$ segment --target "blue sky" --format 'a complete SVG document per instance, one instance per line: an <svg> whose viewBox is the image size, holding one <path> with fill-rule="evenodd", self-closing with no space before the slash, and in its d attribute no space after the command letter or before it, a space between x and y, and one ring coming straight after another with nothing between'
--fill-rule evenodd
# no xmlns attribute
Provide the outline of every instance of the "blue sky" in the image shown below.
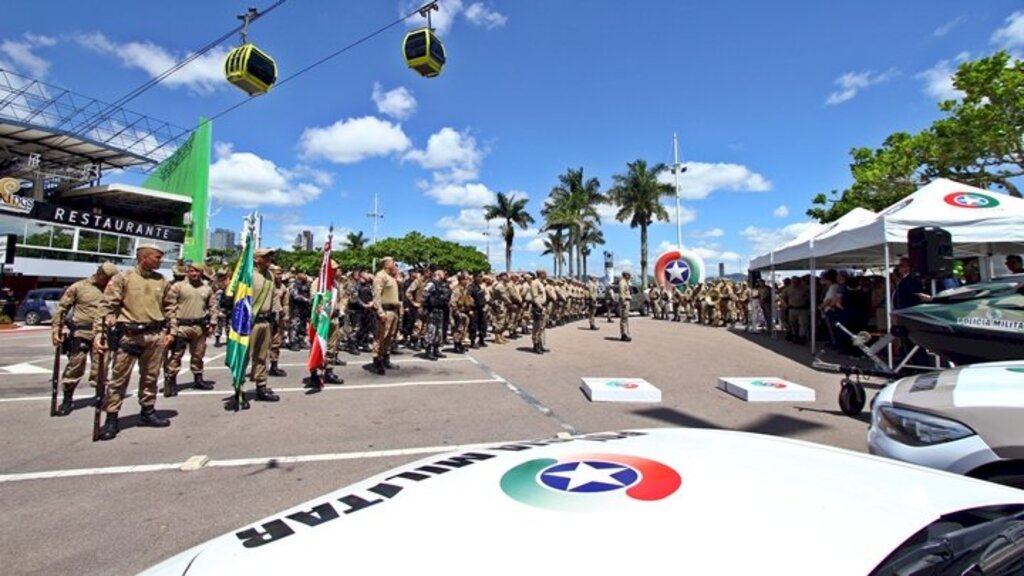
<svg viewBox="0 0 1024 576"><path fill-rule="evenodd" d="M712 270L723 261L728 272L744 270L750 258L801 232L813 195L849 185L849 148L878 145L891 132L920 130L939 116L937 101L955 96L949 77L959 60L979 58L1002 48L1024 53L1024 11L1012 1L716 2L506 1L442 0L433 21L448 51L448 64L439 78L423 79L405 67L400 50L406 26L393 28L215 121L211 181L215 227L239 228L241 216L257 207L265 217L264 244L287 247L300 229L312 229L321 243L328 224L370 236L373 194L380 194L380 236L400 236L413 229L486 249L488 227L479 208L500 191L529 197L528 208L540 224L540 206L561 173L580 166L606 189L631 160L672 163L672 133L679 134L680 158L690 169L682 178L684 245L698 250ZM248 3L189 0L167 3L110 0L90 2L8 0L0 27L0 66L101 100L112 101L230 29ZM321 1L289 0L251 27L251 39L276 58L282 79L411 11L418 3L393 0ZM246 98L221 78L225 44L127 105L128 109L188 127ZM609 210L603 228L617 263L639 267L639 232L614 221ZM541 232L517 230L513 267L551 266L551 258L540 255ZM675 242L674 223L651 228L651 261L662 245ZM490 228L492 261L503 266L503 251L495 222ZM601 268L601 247L591 257L590 270ZM140 177L126 173L117 179L132 183Z"/></svg>

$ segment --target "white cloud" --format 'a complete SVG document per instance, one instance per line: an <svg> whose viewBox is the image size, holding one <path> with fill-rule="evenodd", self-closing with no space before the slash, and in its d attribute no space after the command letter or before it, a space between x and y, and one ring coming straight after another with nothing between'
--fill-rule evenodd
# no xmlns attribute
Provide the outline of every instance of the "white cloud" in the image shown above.
<svg viewBox="0 0 1024 576"><path fill-rule="evenodd" d="M883 73L874 73L870 71L858 72L848 72L837 78L834 82L840 89L829 94L825 104L829 105L836 105L850 100L856 96L860 91L869 87L887 81L896 75L894 69Z"/></svg>
<svg viewBox="0 0 1024 576"><path fill-rule="evenodd" d="M138 68L147 73L151 78L155 78L193 53L175 54L150 41L118 43L113 41L100 32L77 35L76 40L80 45L99 53L115 56L128 68ZM208 94L227 85L224 79L224 63L228 50L222 47L217 47L192 61L163 80L159 84L171 88L186 87L195 93Z"/></svg>
<svg viewBox="0 0 1024 576"><path fill-rule="evenodd" d="M457 184L436 182L432 184L421 181L419 185L427 195L440 204L447 205L473 207L478 207L494 202L496 195L485 185L478 183Z"/></svg>
<svg viewBox="0 0 1024 576"><path fill-rule="evenodd" d="M689 233L689 236L693 238L717 238L722 237L726 234L721 228L715 228L705 231L698 231Z"/></svg>
<svg viewBox="0 0 1024 576"><path fill-rule="evenodd" d="M716 190L745 191L759 192L772 190L772 183L761 175L742 165L729 163L715 163L691 162L685 164L687 171L679 175L680 197L684 199L704 199ZM673 174L669 169L657 175L660 182L674 185Z"/></svg>
<svg viewBox="0 0 1024 576"><path fill-rule="evenodd" d="M767 253L796 238L808 230L823 228L822 224L815 222L801 222L788 225L778 229L769 229L750 226L740 231L740 235L748 241L751 247L751 252L758 255Z"/></svg>
<svg viewBox="0 0 1024 576"><path fill-rule="evenodd" d="M788 206L783 204L774 209L772 213L774 217L780 218L784 218L788 216L790 212Z"/></svg>
<svg viewBox="0 0 1024 576"><path fill-rule="evenodd" d="M965 16L961 15L945 23L934 30L932 35L935 37L941 37L945 36L957 26L966 20Z"/></svg>
<svg viewBox="0 0 1024 576"><path fill-rule="evenodd" d="M1005 19L1006 25L998 29L991 35L991 42L998 45L1002 48L1009 49L1024 47L1024 9L1013 13Z"/></svg>
<svg viewBox="0 0 1024 576"><path fill-rule="evenodd" d="M533 238L528 242L521 248L522 251L531 252L543 252L546 248L544 242L546 238L538 236Z"/></svg>
<svg viewBox="0 0 1024 576"><path fill-rule="evenodd" d="M727 262L737 262L743 258L737 253L729 250L722 250L719 244L715 243L703 243L693 246L686 245L685 248L700 256L707 263L715 263L720 261ZM673 242L667 241L662 241L658 246L655 255L670 250L675 250L679 247Z"/></svg>
<svg viewBox="0 0 1024 576"><path fill-rule="evenodd" d="M379 83L374 83L371 97L376 105L378 112L400 120L406 119L414 113L417 107L417 102L411 91L404 87L399 87L385 92Z"/></svg>
<svg viewBox="0 0 1024 576"><path fill-rule="evenodd" d="M436 133L431 135L424 150L411 150L405 154L404 159L418 164L425 169L434 170L435 183L460 183L475 179L479 173L479 166L486 152L478 147L476 141L467 131L461 132L449 127L445 127Z"/></svg>
<svg viewBox="0 0 1024 576"><path fill-rule="evenodd" d="M508 17L488 7L482 2L474 2L467 7L465 11L465 16L468 21L476 25L491 29L504 26L507 22Z"/></svg>
<svg viewBox="0 0 1024 576"><path fill-rule="evenodd" d="M601 220L602 225L623 226L628 226L630 223L630 219L623 222L618 221L615 217L619 209L617 205L603 204L597 206L597 212ZM656 220L652 224L676 224L676 213L674 199L664 203L664 207L670 217L668 222ZM681 219L683 224L694 222L697 218L697 210L681 205L680 212Z"/></svg>
<svg viewBox="0 0 1024 576"><path fill-rule="evenodd" d="M41 79L45 78L52 63L34 53L39 48L51 47L56 44L56 40L49 37L25 33L23 41L7 40L0 42L0 67L21 72L35 79Z"/></svg>
<svg viewBox="0 0 1024 576"><path fill-rule="evenodd" d="M443 36L448 33L459 16L471 24L488 29L504 26L507 22L507 17L488 6L483 2L474 2L466 6L462 0L438 0L439 10L431 11L431 23L438 35ZM425 3L421 0L401 0L399 7L400 15L405 16L414 12ZM417 15L405 21L406 27L417 28L425 27L428 21Z"/></svg>
<svg viewBox="0 0 1024 576"><path fill-rule="evenodd" d="M616 262L615 268L620 272L625 271L632 272L632 268L633 264L631 260L627 259L621 259Z"/></svg>
<svg viewBox="0 0 1024 576"><path fill-rule="evenodd" d="M276 246L283 248L292 249L297 235L306 229L313 233L313 249L322 248L328 237L329 227L325 225L312 225L299 222L296 217L285 217L278 229L278 239L282 241ZM343 249L346 235L352 231L346 228L335 228L332 237L332 249L339 250Z"/></svg>
<svg viewBox="0 0 1024 576"><path fill-rule="evenodd" d="M462 0L438 0L439 9L431 12L430 21L437 34L443 36L450 30L455 19L464 9ZM403 0L400 5L400 12L403 17L414 12L425 3L421 0ZM428 22L424 19L417 15L405 20L406 26L414 28L425 27Z"/></svg>
<svg viewBox="0 0 1024 576"><path fill-rule="evenodd" d="M953 77L957 70L959 63L968 60L970 56L968 52L961 52L952 60L942 60L931 68L916 75L915 78L924 80L925 84L923 91L929 96L941 101L962 98L964 93L956 89L953 83Z"/></svg>
<svg viewBox="0 0 1024 576"><path fill-rule="evenodd" d="M210 191L213 198L224 204L249 208L263 205L284 207L302 205L317 198L324 188L316 182L330 181L323 174L315 173L304 167L292 171L279 167L273 162L250 152L235 152L230 144L218 142L215 147L216 160L210 167Z"/></svg>
<svg viewBox="0 0 1024 576"><path fill-rule="evenodd" d="M303 157L308 159L321 158L340 164L352 164L371 157L382 156L404 152L411 147L411 142L404 132L400 124L396 124L371 116L341 120L328 127L307 128L301 136L299 146Z"/></svg>

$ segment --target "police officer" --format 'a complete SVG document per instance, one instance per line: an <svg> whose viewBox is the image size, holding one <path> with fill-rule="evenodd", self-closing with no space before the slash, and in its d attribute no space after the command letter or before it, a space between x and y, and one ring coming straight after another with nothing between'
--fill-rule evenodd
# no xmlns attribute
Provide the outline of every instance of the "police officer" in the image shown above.
<svg viewBox="0 0 1024 576"><path fill-rule="evenodd" d="M484 285L483 273L477 273L474 277L473 281L468 287L468 293L473 301L473 312L470 323L469 330L470 345L472 348L483 347L487 347L485 340L487 332L487 321L486 310L488 297Z"/></svg>
<svg viewBox="0 0 1024 576"><path fill-rule="evenodd" d="M451 325L454 348L455 353L466 353L464 342L472 319L473 299L469 293L470 277L466 272L460 272L455 283L452 287L449 302L449 307L451 311L452 321Z"/></svg>
<svg viewBox="0 0 1024 576"><path fill-rule="evenodd" d="M274 289L273 296L276 306L281 310L277 322L272 324L272 335L269 356L270 366L268 370L268 376L275 377L284 377L288 373L279 367L280 350L285 341L285 333L289 331L291 326L289 314L290 306L290 290L284 278L283 269L276 265L271 265L270 270L274 279Z"/></svg>
<svg viewBox="0 0 1024 576"><path fill-rule="evenodd" d="M252 379L256 382L257 401L276 402L281 398L267 385L267 365L271 343L273 324L279 321L280 310L279 303L273 296L274 282L270 269L273 250L268 248L260 248L254 251L254 264L252 294L252 305L253 323L250 335L249 347Z"/></svg>
<svg viewBox="0 0 1024 576"><path fill-rule="evenodd" d="M212 391L214 383L203 380L203 374L207 335L212 327L211 314L215 307L214 291L204 280L199 265L190 262L186 266L186 278L172 284L169 293L170 300L176 305L178 329L173 343L168 352L164 367L164 396L169 397L177 395L177 377L186 348L190 355L190 368L194 378L194 388Z"/></svg>
<svg viewBox="0 0 1024 576"><path fill-rule="evenodd" d="M103 291L112 277L118 273L117 267L109 262L103 262L92 276L74 283L65 290L57 304L52 323L52 341L54 346L63 346L64 351L68 356L68 364L62 374L63 399L56 412L57 416L67 416L73 409L73 395L81 377L85 371L87 354L89 356L90 373L89 380L95 387L101 367L99 356L92 348L94 324L99 316L100 306L103 296ZM62 329L66 325L70 331L64 336ZM68 311L73 311L71 318L66 318Z"/></svg>
<svg viewBox="0 0 1024 576"><path fill-rule="evenodd" d="M586 286L586 303L588 320L590 330L598 330L595 321L595 316L598 303L599 293L599 289L597 281L595 277L591 276Z"/></svg>
<svg viewBox="0 0 1024 576"><path fill-rule="evenodd" d="M373 350L373 371L380 375L385 375L385 369L398 369L390 361L390 354L398 329L398 317L401 307L399 283L396 277L398 273L397 265L392 257L388 256L382 259L382 267L374 277L373 282L373 302L372 307L377 316L377 325Z"/></svg>
<svg viewBox="0 0 1024 576"><path fill-rule="evenodd" d="M619 304L620 326L620 339L627 342L631 341L629 329L629 318L632 298L630 281L631 277L630 272L623 272L618 284Z"/></svg>
<svg viewBox="0 0 1024 576"><path fill-rule="evenodd" d="M113 363L112 377L107 387L104 409L107 415L99 440L113 440L119 432L118 416L134 365L138 359L140 377L138 398L141 410L138 426L167 427L171 423L156 414L157 381L164 352L177 335L176 305L170 297L170 283L158 271L164 254L163 249L154 244L140 244L136 251L136 266L113 277L106 288L99 312L93 326L93 349L102 354L112 344L118 347ZM104 334L107 327L111 327L116 342L108 342Z"/></svg>
<svg viewBox="0 0 1024 576"><path fill-rule="evenodd" d="M426 312L426 323L423 340L424 342L425 356L429 361L447 357L439 351L443 340L443 332L444 316L448 308L448 303L451 296L450 290L446 280L444 270L439 269L434 271L433 276L423 289L422 304Z"/></svg>
<svg viewBox="0 0 1024 576"><path fill-rule="evenodd" d="M543 346L547 321L546 312L548 301L546 288L544 282L546 278L546 270L537 270L536 275L529 283L530 293L529 297L532 327L532 331L533 353L542 354L548 350Z"/></svg>
<svg viewBox="0 0 1024 576"><path fill-rule="evenodd" d="M306 275L300 272L293 279L289 288L289 299L291 307L290 314L289 338L290 348L295 351L301 350L306 337L307 324L310 318L311 295L310 284Z"/></svg>

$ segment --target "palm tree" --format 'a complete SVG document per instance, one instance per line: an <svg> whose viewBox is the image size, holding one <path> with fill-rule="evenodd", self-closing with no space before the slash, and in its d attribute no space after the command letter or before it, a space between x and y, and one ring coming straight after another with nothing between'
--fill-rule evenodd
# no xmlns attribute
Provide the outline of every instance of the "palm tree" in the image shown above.
<svg viewBox="0 0 1024 576"><path fill-rule="evenodd" d="M592 246L601 245L605 244L605 239L601 230L594 221L587 221L584 227L583 233L580 239L580 250L582 257L582 266L581 275L584 279L587 275L587 259L590 255Z"/></svg>
<svg viewBox="0 0 1024 576"><path fill-rule="evenodd" d="M552 255L553 259L553 266L552 271L554 276L557 277L561 274L561 267L565 260L564 254L566 249L564 231L560 228L549 232L547 238L543 239L545 248L541 255Z"/></svg>
<svg viewBox="0 0 1024 576"><path fill-rule="evenodd" d="M525 231L530 224L534 223L534 219L525 209L528 198L516 199L515 194L507 195L500 192L497 195L497 204L483 206L485 219L489 220L498 219L504 219L505 223L500 227L505 242L506 272L511 272L512 248L516 225Z"/></svg>
<svg viewBox="0 0 1024 576"><path fill-rule="evenodd" d="M597 206L608 200L600 191L600 184L597 178L584 179L583 167L576 169L569 169L559 177L559 185L552 189L544 214L548 227L561 226L568 230L567 247L569 254L569 275L573 277L573 262L575 258L575 268L578 273L582 273L582 263L584 247L582 241L583 232L588 222L600 223L600 218L597 212Z"/></svg>
<svg viewBox="0 0 1024 576"><path fill-rule="evenodd" d="M360 250L366 247L368 240L364 235L362 231L355 233L351 232L347 234L344 243L345 247L352 250Z"/></svg>
<svg viewBox="0 0 1024 576"><path fill-rule="evenodd" d="M627 173L613 175L614 184L609 193L610 202L618 207L616 219L621 222L629 221L631 228L640 228L641 236L641 289L646 290L648 259L648 238L647 229L654 220L669 221L669 215L662 203L662 198L674 194L673 186L658 181L657 175L668 168L662 162L649 168L646 161L639 159L627 164Z"/></svg>

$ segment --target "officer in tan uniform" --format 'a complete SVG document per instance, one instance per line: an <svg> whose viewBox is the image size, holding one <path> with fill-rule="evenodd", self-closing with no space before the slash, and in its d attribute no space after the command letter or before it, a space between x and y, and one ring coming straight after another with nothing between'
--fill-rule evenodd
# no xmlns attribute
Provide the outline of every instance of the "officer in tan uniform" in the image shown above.
<svg viewBox="0 0 1024 576"><path fill-rule="evenodd" d="M289 312L290 308L289 295L289 287L282 268L274 263L269 267L274 279L274 289L273 296L275 303L280 309L279 320L272 325L272 335L269 356L270 366L268 370L268 377L283 377L288 374L278 366L280 355L280 349L284 345L285 335L290 326Z"/></svg>
<svg viewBox="0 0 1024 576"><path fill-rule="evenodd" d="M280 314L279 301L273 297L274 281L270 269L273 250L268 248L259 248L254 251L254 263L252 292L253 296L252 305L253 322L249 344L249 353L251 360L251 376L256 385L257 401L276 402L281 398L267 385L267 366L272 336L272 325L279 322Z"/></svg>
<svg viewBox="0 0 1024 576"><path fill-rule="evenodd" d="M508 342L505 337L508 327L508 319L512 303L511 299L507 273L500 272L491 290L491 298L490 302L492 318L492 330L495 344L504 344Z"/></svg>
<svg viewBox="0 0 1024 576"><path fill-rule="evenodd" d="M455 283L451 290L449 307L452 315L452 337L455 353L466 353L465 341L472 318L473 308L473 299L468 292L471 278L466 272L461 272L454 278Z"/></svg>
<svg viewBox="0 0 1024 576"><path fill-rule="evenodd" d="M548 293L544 282L547 278L545 270L541 269L536 271L536 276L529 282L529 294L531 310L533 353L541 354L549 350L544 347L544 339L547 322L546 313L548 301Z"/></svg>
<svg viewBox="0 0 1024 576"><path fill-rule="evenodd" d="M630 272L622 272L618 285L619 301L620 329L620 339L627 342L631 341L629 326L629 319L632 297L630 280L631 276Z"/></svg>
<svg viewBox="0 0 1024 576"><path fill-rule="evenodd" d="M401 307L397 276L398 270L394 259L389 256L382 259L382 268L373 278L373 292L374 298L371 309L377 314L377 323L373 348L373 358L372 371L380 375L385 375L385 369L398 369L390 361L390 353L398 330L398 317Z"/></svg>
<svg viewBox="0 0 1024 576"><path fill-rule="evenodd" d="M112 345L118 346L113 362L112 376L106 390L104 408L107 416L99 437L101 441L114 439L119 432L118 417L134 364L138 361L140 377L138 394L141 411L138 426L165 427L171 423L156 414L157 381L164 352L177 335L176 305L170 296L170 283L158 272L164 253L156 244L140 244L136 251L136 266L113 277L107 285L97 318L93 326L93 349L102 354ZM117 342L108 342L104 330L109 327Z"/></svg>
<svg viewBox="0 0 1024 576"><path fill-rule="evenodd" d="M599 293L599 287L596 278L591 276L586 285L586 308L590 330L598 330L595 321L595 316L598 303Z"/></svg>
<svg viewBox="0 0 1024 576"><path fill-rule="evenodd" d="M92 350L93 332L94 323L99 316L99 307L103 297L103 291L112 277L118 273L117 267L109 262L104 262L91 277L78 281L67 288L62 295L53 316L52 327L52 341L54 346L62 346L69 359L61 378L63 389L63 399L57 410L56 415L63 416L70 414L73 409L73 396L80 379L85 372L87 356L89 356L90 373L89 380L92 385L96 385L100 367L100 360L97 353ZM68 334L63 334L63 328L66 324L69 328ZM66 316L69 310L74 310L70 320Z"/></svg>
<svg viewBox="0 0 1024 576"><path fill-rule="evenodd" d="M194 388L212 391L214 383L203 380L204 359L207 335L215 328L213 315L216 305L213 289L204 281L200 265L189 263L187 267L186 278L171 285L170 298L177 308L177 317L178 329L174 341L169 349L164 366L164 396L169 397L177 395L177 377L186 348L190 355L190 368L194 378Z"/></svg>

